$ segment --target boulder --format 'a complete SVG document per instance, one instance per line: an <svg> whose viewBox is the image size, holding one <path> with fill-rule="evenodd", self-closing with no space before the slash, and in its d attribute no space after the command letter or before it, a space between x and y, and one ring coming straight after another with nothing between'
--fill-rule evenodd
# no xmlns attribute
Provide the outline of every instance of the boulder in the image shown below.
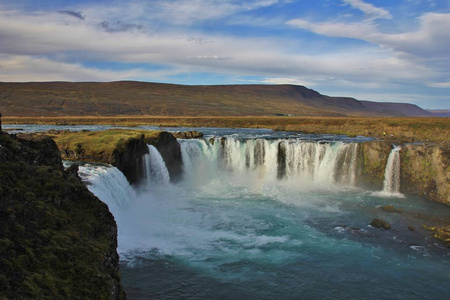
<svg viewBox="0 0 450 300"><path fill-rule="evenodd" d="M384 229L390 229L391 227L389 223L381 219L375 218L377 219L373 219L371 223L369 225L375 228Z"/></svg>

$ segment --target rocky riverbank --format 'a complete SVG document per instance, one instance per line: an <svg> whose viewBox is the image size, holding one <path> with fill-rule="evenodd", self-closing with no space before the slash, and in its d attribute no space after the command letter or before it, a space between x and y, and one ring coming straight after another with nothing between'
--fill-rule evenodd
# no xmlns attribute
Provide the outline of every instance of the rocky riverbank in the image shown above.
<svg viewBox="0 0 450 300"><path fill-rule="evenodd" d="M31 137L27 140L0 132L0 295L1 299L124 299L125 295L121 284L119 270L119 258L117 252L117 227L114 219L107 206L92 194L88 190L78 177L76 166L64 171L58 149L54 141L45 137Z"/></svg>

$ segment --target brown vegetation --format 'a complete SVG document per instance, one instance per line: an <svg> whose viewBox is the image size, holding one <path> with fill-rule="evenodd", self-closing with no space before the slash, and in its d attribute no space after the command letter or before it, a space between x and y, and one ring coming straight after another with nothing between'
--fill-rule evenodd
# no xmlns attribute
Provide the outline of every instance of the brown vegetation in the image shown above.
<svg viewBox="0 0 450 300"><path fill-rule="evenodd" d="M188 127L219 127L242 128L267 128L282 131L291 131L309 133L343 134L353 136L359 135L387 139L396 142L435 142L447 144L450 140L450 118L375 118L341 117L180 117L158 116L124 116L110 117L76 116L74 117L3 117L4 123L11 124L50 124L55 125L102 124L126 126L131 127L141 125L153 125L171 127L183 126Z"/></svg>
<svg viewBox="0 0 450 300"><path fill-rule="evenodd" d="M0 83L0 111L10 116L84 116L88 115L105 116L127 115L178 116L259 116L291 115L300 116L432 116L432 114L414 105L397 103L384 103L361 101L347 97L332 97L324 95L303 86L289 85L237 85L191 86L155 83L126 81L101 83L89 82L42 82L20 83Z"/></svg>

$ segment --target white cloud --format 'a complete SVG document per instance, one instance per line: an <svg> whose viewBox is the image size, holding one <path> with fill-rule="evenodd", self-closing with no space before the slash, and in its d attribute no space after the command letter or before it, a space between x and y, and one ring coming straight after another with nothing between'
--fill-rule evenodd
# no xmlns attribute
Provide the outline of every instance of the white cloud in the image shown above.
<svg viewBox="0 0 450 300"><path fill-rule="evenodd" d="M390 13L386 10L375 6L369 3L365 2L361 0L340 0L343 2L351 6L352 7L360 10L364 13L370 17L374 19L391 19L392 17Z"/></svg>
<svg viewBox="0 0 450 300"><path fill-rule="evenodd" d="M290 77L281 77L283 78L277 77L273 77L269 78L265 78L261 80L255 81L253 82L256 82L266 84L285 84L300 85L308 87L314 87L315 85L314 81L310 80L305 80L300 78Z"/></svg>
<svg viewBox="0 0 450 300"><path fill-rule="evenodd" d="M446 29L450 27L450 14L427 13L418 18L419 26L417 30L401 33L384 33L379 30L376 24L373 20L368 20L360 22L347 23L337 22L313 22L302 19L295 19L287 22L287 24L322 35L332 37L349 38L361 40L397 51L397 56L405 54L410 55L409 59L415 59L419 63L427 61L431 63L434 62L445 63L450 67L450 36L450 31Z"/></svg>
<svg viewBox="0 0 450 300"><path fill-rule="evenodd" d="M450 88L450 82L428 82L426 85L430 87L437 88Z"/></svg>
<svg viewBox="0 0 450 300"><path fill-rule="evenodd" d="M287 22L287 24L293 26L319 34L331 37L340 37L367 40L369 35L370 36L377 34L377 30L372 22L347 23L335 22L313 22L303 19L294 19Z"/></svg>
<svg viewBox="0 0 450 300"><path fill-rule="evenodd" d="M146 78L153 78L153 80L163 80L172 75L178 74L187 70L174 70L148 71L141 69L135 69L124 71L101 70L93 68L88 68L76 63L68 63L60 62L44 58L37 58L29 56L17 55L0 55L0 81L6 82L29 81L110 81L130 79L143 80Z"/></svg>
<svg viewBox="0 0 450 300"><path fill-rule="evenodd" d="M391 80L419 80L425 76L433 76L432 72L424 67L412 64L398 57L392 57L392 53L368 50L361 48L348 52L323 55L309 55L293 52L294 47L284 47L290 43L282 39L272 38L243 38L227 36L200 34L179 31L175 32L163 31L156 33L137 31L106 32L99 26L57 13L24 15L17 15L17 12L0 12L0 53L27 56L45 55L54 57L55 65L48 65L56 67L58 63L91 60L116 61L124 63L135 63L167 65L177 69L188 68L193 72L203 72L222 73L240 76L256 75L273 78L301 78L305 82L306 76L319 77L325 75L342 80L353 81L360 85L362 80L387 82ZM341 32L357 37L375 29L369 25L359 29L351 24L339 27L326 23L317 24L298 21L296 25L307 26L312 30L334 34ZM91 79L92 74L83 69L79 71ZM79 75L65 74L64 78L72 77L76 81ZM128 78L130 74L120 74Z"/></svg>

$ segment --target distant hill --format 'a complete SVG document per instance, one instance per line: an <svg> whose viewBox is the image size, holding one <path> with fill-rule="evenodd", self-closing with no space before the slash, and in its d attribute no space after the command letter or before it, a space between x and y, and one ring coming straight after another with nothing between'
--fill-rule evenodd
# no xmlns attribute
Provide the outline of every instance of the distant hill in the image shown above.
<svg viewBox="0 0 450 300"><path fill-rule="evenodd" d="M436 116L443 117L450 117L450 110L426 110L431 113L432 113Z"/></svg>
<svg viewBox="0 0 450 300"><path fill-rule="evenodd" d="M101 83L89 82L74 83L64 82L0 83L0 112L9 116L85 116L94 115L105 116L128 115L191 116L258 116L269 115L322 116L433 116L433 114L411 104L391 103L382 103L358 100L346 97L332 97L324 95L303 86L291 85L229 85L195 86L127 81Z"/></svg>

